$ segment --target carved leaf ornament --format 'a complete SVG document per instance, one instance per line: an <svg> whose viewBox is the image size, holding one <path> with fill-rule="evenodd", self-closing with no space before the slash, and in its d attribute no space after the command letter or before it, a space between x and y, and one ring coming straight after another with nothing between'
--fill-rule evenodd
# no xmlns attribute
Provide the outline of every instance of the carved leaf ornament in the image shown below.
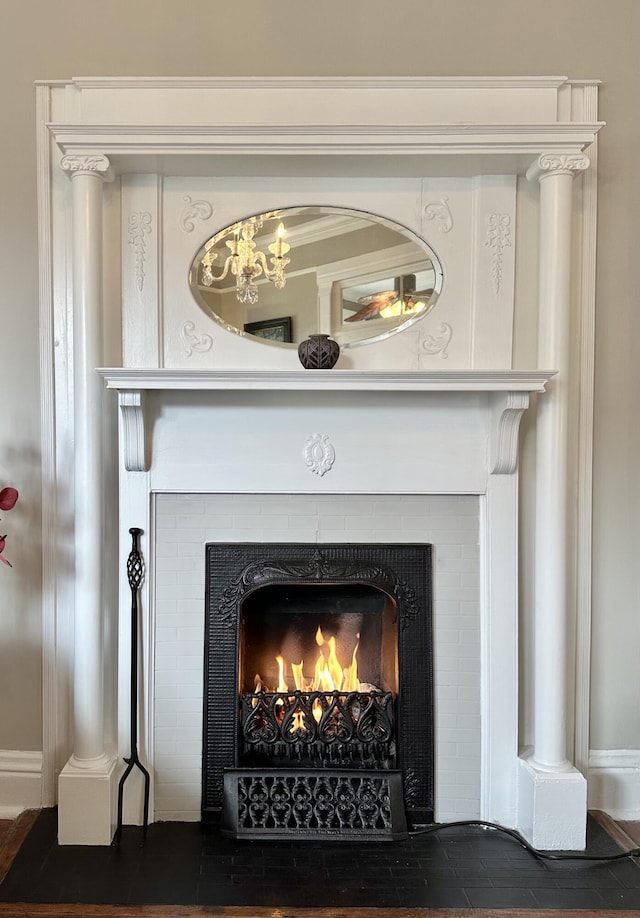
<svg viewBox="0 0 640 918"><path fill-rule="evenodd" d="M485 246L491 250L491 274L495 293L499 294L502 285L503 263L503 252L505 248L511 246L511 219L508 214L492 212L486 217L486 237Z"/></svg>
<svg viewBox="0 0 640 918"><path fill-rule="evenodd" d="M136 285L139 292L141 293L144 287L145 275L144 267L146 259L146 236L151 233L152 229L151 223L152 219L150 212L134 212L129 215L128 222L129 244L133 247L135 262Z"/></svg>

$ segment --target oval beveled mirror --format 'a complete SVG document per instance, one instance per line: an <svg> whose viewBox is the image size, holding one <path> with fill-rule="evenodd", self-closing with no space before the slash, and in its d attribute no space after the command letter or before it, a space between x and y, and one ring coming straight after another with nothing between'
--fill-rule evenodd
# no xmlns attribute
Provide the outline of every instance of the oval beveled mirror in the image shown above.
<svg viewBox="0 0 640 918"><path fill-rule="evenodd" d="M433 310L442 287L443 276L441 264L431 247L407 228L371 213L328 206L301 206L250 216L225 228L206 241L193 259L189 276L190 287L199 306L214 320L237 333L252 335L268 343L293 346L314 333L328 333L343 347L373 342L406 328Z"/></svg>

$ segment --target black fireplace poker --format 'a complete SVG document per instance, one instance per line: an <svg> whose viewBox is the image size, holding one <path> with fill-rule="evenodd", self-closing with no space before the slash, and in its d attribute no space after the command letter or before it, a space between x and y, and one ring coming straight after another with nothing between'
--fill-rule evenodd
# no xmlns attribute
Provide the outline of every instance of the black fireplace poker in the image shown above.
<svg viewBox="0 0 640 918"><path fill-rule="evenodd" d="M135 766L140 770L144 778L143 835L147 833L148 823L150 775L139 759L138 750L138 593L144 577L144 562L138 546L138 540L143 530L133 526L129 531L132 537L132 546L127 562L127 577L131 592L131 657L130 690L130 756L123 758L127 766L119 782L115 840L118 845L122 834L124 785Z"/></svg>

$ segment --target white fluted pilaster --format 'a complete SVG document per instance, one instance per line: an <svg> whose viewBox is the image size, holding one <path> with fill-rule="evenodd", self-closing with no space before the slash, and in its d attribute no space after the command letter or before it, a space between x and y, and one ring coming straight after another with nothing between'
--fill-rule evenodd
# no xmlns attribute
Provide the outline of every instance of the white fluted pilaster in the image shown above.
<svg viewBox="0 0 640 918"><path fill-rule="evenodd" d="M102 558L103 554L102 458L103 388L95 368L102 364L102 260L103 182L111 177L108 158L98 155L85 156L69 155L62 158L61 168L70 174L72 185L73 237L73 315L74 407L75 589L73 689L74 740L72 756L61 775L59 789L61 808L59 835L63 844L67 837L78 840L79 816L84 824L81 837L86 844L108 844L111 837L111 777L114 762L105 753L104 743Z"/></svg>

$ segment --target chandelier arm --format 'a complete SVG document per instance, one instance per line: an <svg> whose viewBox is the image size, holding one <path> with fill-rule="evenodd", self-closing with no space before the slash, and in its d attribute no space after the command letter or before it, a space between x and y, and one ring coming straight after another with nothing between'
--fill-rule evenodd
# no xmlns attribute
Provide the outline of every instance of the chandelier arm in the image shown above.
<svg viewBox="0 0 640 918"><path fill-rule="evenodd" d="M253 276L258 278L263 272L266 277L270 277L273 273L268 267L265 254L260 251L254 252L254 265L257 270L255 270Z"/></svg>
<svg viewBox="0 0 640 918"><path fill-rule="evenodd" d="M231 267L231 273L236 273L233 270L233 266L234 256L230 255L226 258L224 266L220 275L215 275L212 270L212 265L209 266L209 271L214 282L215 281L220 281L226 278ZM214 254L214 259L216 256Z"/></svg>

